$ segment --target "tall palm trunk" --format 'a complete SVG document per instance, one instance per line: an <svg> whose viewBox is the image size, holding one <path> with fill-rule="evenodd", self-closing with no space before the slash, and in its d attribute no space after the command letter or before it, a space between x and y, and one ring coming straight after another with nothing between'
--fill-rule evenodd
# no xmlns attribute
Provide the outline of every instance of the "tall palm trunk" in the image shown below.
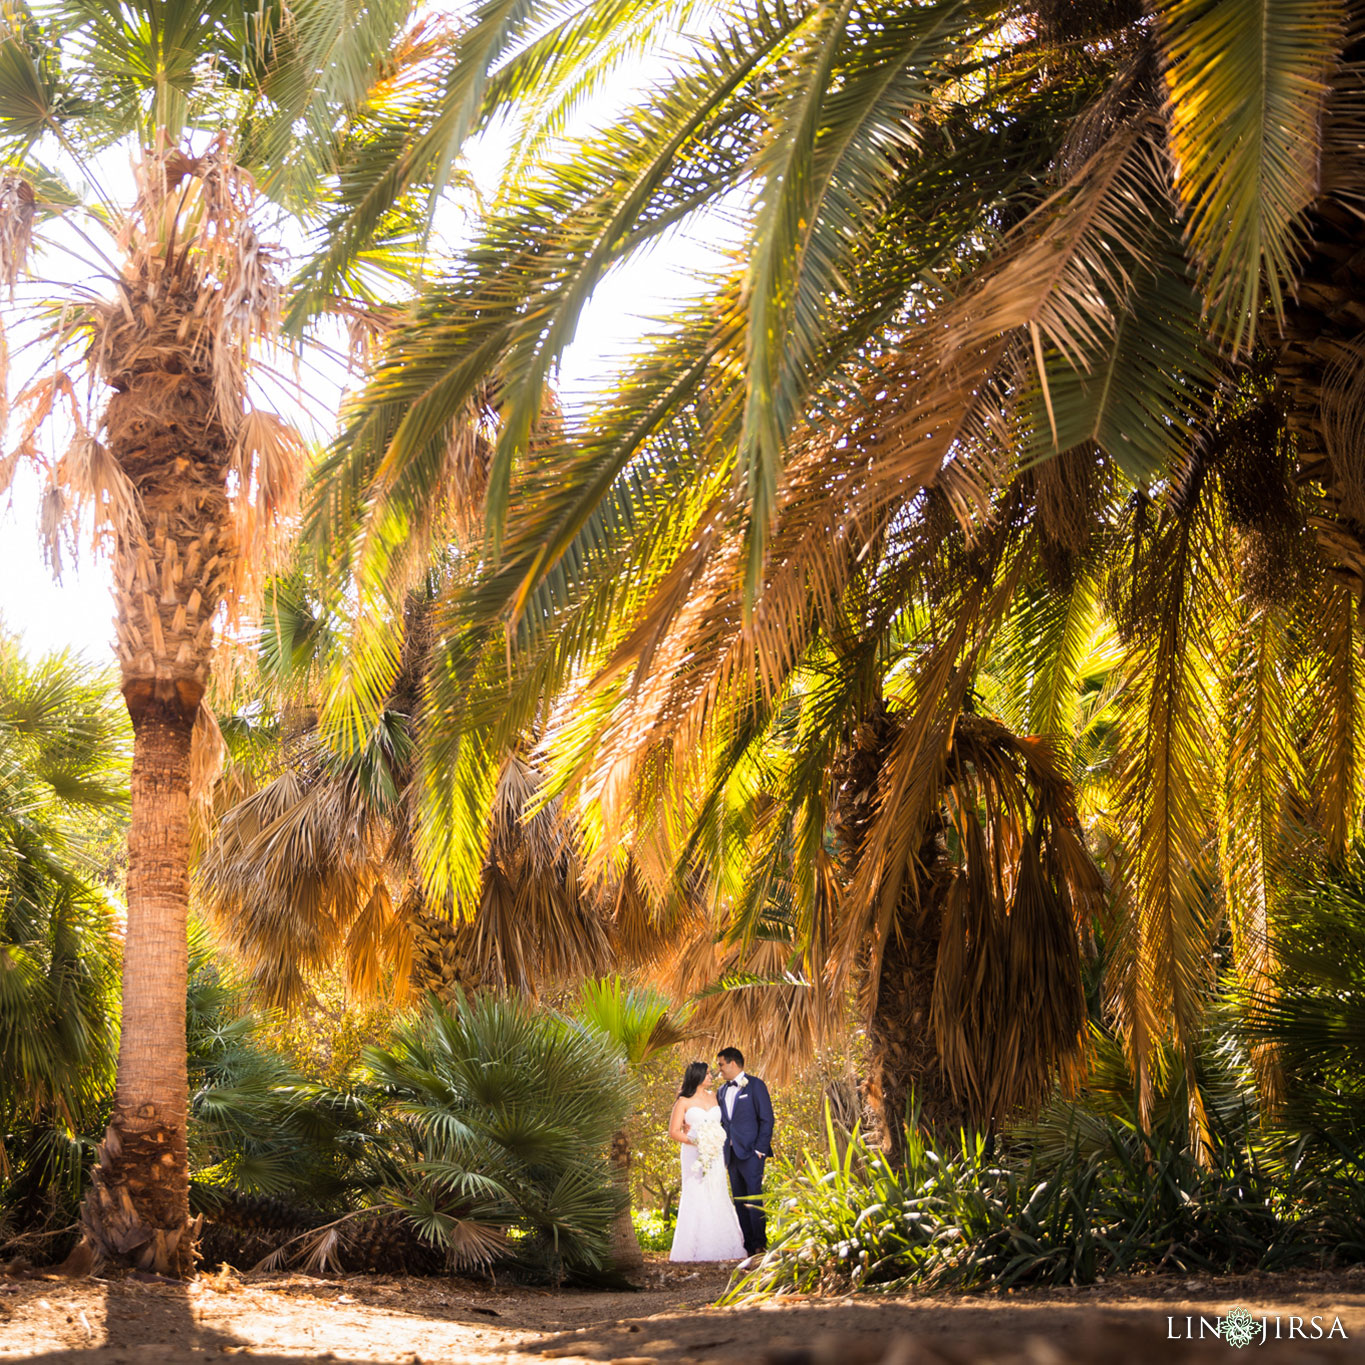
<svg viewBox="0 0 1365 1365"><path fill-rule="evenodd" d="M919 1108L921 1122L939 1142L954 1141L965 1115L944 1072L932 1027L931 1008L939 948L941 912L934 871L940 868L939 830L932 828L923 843L917 863L919 888L907 883L900 895L895 925L884 947L876 979L867 983L869 1060L864 1093L877 1124L881 1146L895 1157L903 1151L903 1128L912 1094ZM834 822L848 872L853 873L877 805L879 776L899 730L886 705L878 700L858 726L839 763L838 796Z"/></svg>
<svg viewBox="0 0 1365 1365"><path fill-rule="evenodd" d="M221 291L164 218L188 193L178 188L190 164L173 156L145 167L143 237L134 236L121 283L123 300L108 310L101 338L100 376L111 392L102 417L103 441L91 456L113 462L128 505L118 525L113 563L122 690L134 727L121 1034L115 1107L82 1214L83 1229L97 1257L179 1277L194 1272L196 1225L188 1218L187 1093L185 1016L192 739L212 664L216 618L237 587L241 550L228 501L238 443L227 424L241 408L239 371L213 310Z"/></svg>
<svg viewBox="0 0 1365 1365"><path fill-rule="evenodd" d="M189 1219L186 1132L188 1100L185 1037L190 767L193 718L176 705L146 699L140 705L130 699L134 736L127 884L128 915L123 964L122 1021L115 1105L82 1214L83 1230L104 1259L128 1259L140 1268L182 1278L193 1271L196 1224Z"/></svg>
<svg viewBox="0 0 1365 1365"><path fill-rule="evenodd" d="M624 1271L639 1269L645 1263L634 1226L631 1205L631 1147L629 1135L622 1129L614 1135L609 1150L609 1156L614 1182L625 1198L625 1206L614 1220L611 1237L611 1255L617 1269Z"/></svg>

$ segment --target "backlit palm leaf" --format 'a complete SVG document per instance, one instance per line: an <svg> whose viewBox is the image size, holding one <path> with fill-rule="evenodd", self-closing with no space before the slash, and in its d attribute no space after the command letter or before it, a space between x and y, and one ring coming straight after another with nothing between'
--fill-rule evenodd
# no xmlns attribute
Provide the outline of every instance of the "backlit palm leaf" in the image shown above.
<svg viewBox="0 0 1365 1365"><path fill-rule="evenodd" d="M1165 0L1157 6L1160 41L1164 49L1176 190L1188 212L1190 240L1199 261L1209 315L1235 351L1250 345L1263 296L1279 317L1302 256L1305 218L1320 181L1322 107L1348 22L1346 4L1316 0Z"/></svg>

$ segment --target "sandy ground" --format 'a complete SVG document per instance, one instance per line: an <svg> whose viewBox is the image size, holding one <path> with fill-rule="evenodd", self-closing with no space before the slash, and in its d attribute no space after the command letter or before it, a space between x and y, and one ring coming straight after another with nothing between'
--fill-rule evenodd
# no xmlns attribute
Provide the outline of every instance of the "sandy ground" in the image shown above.
<svg viewBox="0 0 1365 1365"><path fill-rule="evenodd" d="M293 1273L239 1277L228 1271L184 1285L135 1279L0 1279L0 1360L79 1361L84 1365L147 1365L245 1355L260 1363L313 1360L435 1365L439 1362L614 1362L618 1365L700 1365L704 1362L750 1361L755 1365L960 1365L1065 1365L1069 1362L1226 1361L1231 1346L1215 1338L1184 1341L1185 1318L1213 1317L1238 1304L1270 1319L1270 1342L1251 1344L1246 1360L1365 1362L1365 1267L1337 1274L1206 1279L1133 1278L1084 1289L908 1298L782 1299L752 1308L715 1308L727 1278L721 1269L692 1270L653 1260L645 1289L633 1294L543 1291L467 1281L361 1276L322 1279ZM1287 1340L1291 1316L1309 1333L1316 1313L1326 1334L1338 1317L1342 1326L1332 1338ZM1278 1313L1282 1340L1272 1340Z"/></svg>

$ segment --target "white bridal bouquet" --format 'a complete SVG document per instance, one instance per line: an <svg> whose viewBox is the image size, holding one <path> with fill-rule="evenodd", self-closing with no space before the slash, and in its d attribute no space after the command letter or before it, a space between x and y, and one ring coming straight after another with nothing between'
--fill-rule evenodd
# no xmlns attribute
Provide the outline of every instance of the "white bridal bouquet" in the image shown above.
<svg viewBox="0 0 1365 1365"><path fill-rule="evenodd" d="M725 1143L725 1134L723 1126L719 1122L712 1121L701 1123L696 1137L697 1157L695 1164L699 1179L704 1179L717 1160L722 1156Z"/></svg>

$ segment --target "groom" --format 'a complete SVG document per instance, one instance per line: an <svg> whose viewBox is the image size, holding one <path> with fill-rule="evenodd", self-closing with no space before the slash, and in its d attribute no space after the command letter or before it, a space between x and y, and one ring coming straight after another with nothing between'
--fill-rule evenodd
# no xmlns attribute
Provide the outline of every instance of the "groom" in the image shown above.
<svg viewBox="0 0 1365 1365"><path fill-rule="evenodd" d="M764 1164L771 1150L774 1115L769 1093L763 1081L744 1072L744 1056L738 1048L727 1047L718 1052L718 1069L724 1081L718 1095L726 1138L724 1155L745 1249L751 1256L766 1249L766 1220L761 1201Z"/></svg>

